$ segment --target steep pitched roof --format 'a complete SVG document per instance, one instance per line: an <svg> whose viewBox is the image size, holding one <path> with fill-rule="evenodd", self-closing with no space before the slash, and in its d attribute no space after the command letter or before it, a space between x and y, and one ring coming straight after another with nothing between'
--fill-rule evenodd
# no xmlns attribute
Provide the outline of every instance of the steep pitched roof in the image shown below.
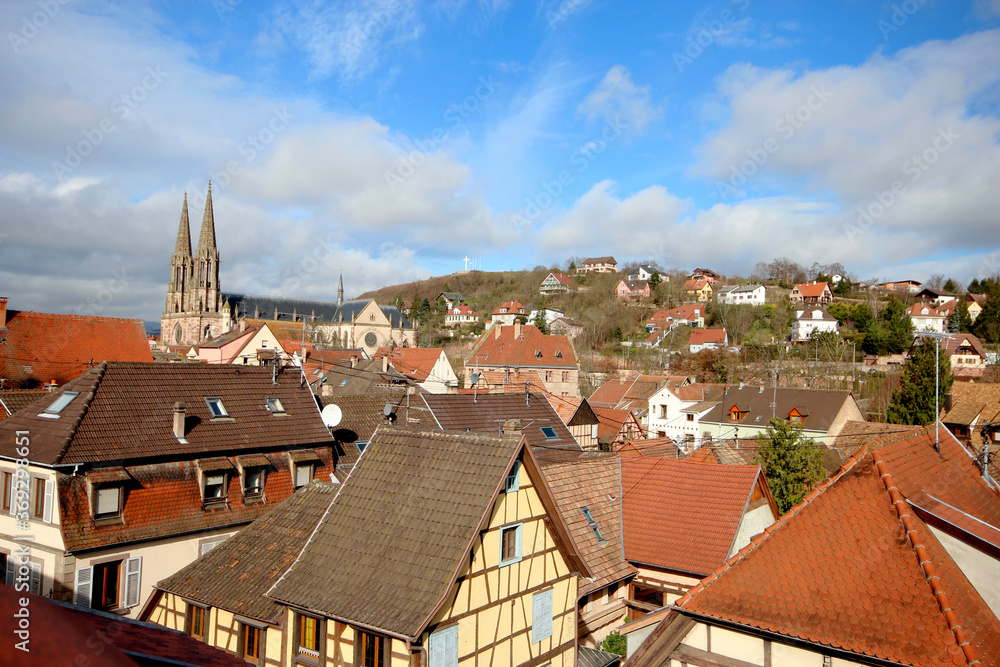
<svg viewBox="0 0 1000 667"><path fill-rule="evenodd" d="M810 298L818 298L824 295L828 288L828 282L816 282L814 281L809 283L797 284L794 289L798 291L803 297Z"/></svg>
<svg viewBox="0 0 1000 667"><path fill-rule="evenodd" d="M588 400L593 408L609 408L643 410L648 409L648 399L655 393L669 380L663 376L640 375L631 379L609 380L596 389Z"/></svg>
<svg viewBox="0 0 1000 667"><path fill-rule="evenodd" d="M584 559L593 573L592 581L581 581L578 595L582 596L628 577L637 572L622 556L621 531L621 482L618 457L608 452L599 457L595 456L576 461L552 464L545 467L544 474L562 514ZM594 531L582 508L588 508L598 532Z"/></svg>
<svg viewBox="0 0 1000 667"><path fill-rule="evenodd" d="M851 393L847 391L789 388L768 388L746 386L725 388L719 404L703 417L703 421L736 426L766 427L772 415L785 419L794 407L804 416L802 424L805 431L828 431L837 415L847 401L853 400ZM739 422L731 422L730 409L733 405L739 405L742 411L749 409L749 414ZM773 400L776 407L770 407Z"/></svg>
<svg viewBox="0 0 1000 667"><path fill-rule="evenodd" d="M586 266L591 265L608 264L612 264L616 265L618 263L613 256L606 256L604 257L587 258L583 260L582 265Z"/></svg>
<svg viewBox="0 0 1000 667"><path fill-rule="evenodd" d="M39 399L47 395L47 390L43 389L33 389L29 390L12 390L0 391L0 419L4 419L20 411Z"/></svg>
<svg viewBox="0 0 1000 667"><path fill-rule="evenodd" d="M523 453L524 465L545 504L544 479L520 436L501 436L465 433L416 432L385 428L376 434L293 565L268 593L272 599L413 640L422 632L442 598L448 593L492 507L514 461ZM562 521L553 505L547 508L557 530Z"/></svg>
<svg viewBox="0 0 1000 667"><path fill-rule="evenodd" d="M443 348L421 348L401 347L389 348L378 348L374 356L375 359L388 358L392 367L416 382L423 382L429 379L443 382L446 378L431 377L431 373L435 364L444 352Z"/></svg>
<svg viewBox="0 0 1000 667"><path fill-rule="evenodd" d="M263 622L277 623L282 608L265 595L278 579L293 563L338 491L338 486L314 480L267 513L208 553L173 575L156 584L157 589Z"/></svg>
<svg viewBox="0 0 1000 667"><path fill-rule="evenodd" d="M906 434L920 431L922 427L905 425L874 422L864 422L851 420L846 422L844 426L833 442L832 448L838 451L842 459L841 464L846 461L866 445L874 445L882 442L897 440Z"/></svg>
<svg viewBox="0 0 1000 667"><path fill-rule="evenodd" d="M667 458L671 458L675 459L680 458L680 451L673 440L668 437L662 437L658 438L652 438L631 440L619 447L619 451L624 455L626 448L629 453L641 456Z"/></svg>
<svg viewBox="0 0 1000 667"><path fill-rule="evenodd" d="M139 361L152 362L153 358L142 320L56 314L7 310L6 330L0 329L0 371L8 383L18 383L33 379L41 383L55 382L62 385L79 376L102 361Z"/></svg>
<svg viewBox="0 0 1000 667"><path fill-rule="evenodd" d="M61 391L46 396L19 414L0 422L0 455L14 457L15 430L31 431L31 460L46 464L68 464L164 457L184 457L216 451L237 453L242 450L331 444L331 437L320 419L318 409L309 388L301 385L297 369L278 372L274 383L270 367L193 364L168 364L113 362L101 364L63 387ZM173 434L173 408L178 401L185 405L185 434L183 440ZM78 392L55 418L42 417L43 411L68 393ZM206 397L219 398L229 416L214 419ZM267 408L266 397L278 397L285 412L273 415Z"/></svg>
<svg viewBox="0 0 1000 667"><path fill-rule="evenodd" d="M592 409L599 420L598 435L599 441L603 443L610 443L623 431L628 423L632 422L637 426L641 427L631 411L626 409L621 409L598 407Z"/></svg>
<svg viewBox="0 0 1000 667"><path fill-rule="evenodd" d="M507 366L523 368L539 367L544 368L578 368L574 349L569 337L557 335L545 335L533 325L506 325L494 324L482 334L466 363L467 366ZM519 330L520 336L514 337Z"/></svg>
<svg viewBox="0 0 1000 667"><path fill-rule="evenodd" d="M862 451L817 489L676 603L681 615L686 611L807 642L902 664L921 665L1000 664L1000 623L920 517L909 511L904 491L896 486L910 473L884 461L879 452ZM632 657L635 667L645 667L661 642L674 641L666 637L669 617ZM900 448L915 454L928 443L913 438Z"/></svg>
<svg viewBox="0 0 1000 667"><path fill-rule="evenodd" d="M536 448L579 450L581 449L566 426L543 395L533 393L527 396L507 394L468 395L426 394L420 397L442 430L449 431L494 434L499 433L506 423L512 420L520 422L521 430L529 445ZM548 438L542 428L551 428L557 437Z"/></svg>
<svg viewBox="0 0 1000 667"><path fill-rule="evenodd" d="M652 457L629 457L622 459L622 471L625 557L630 561L703 576L721 566L729 556L738 528L751 499L760 474L760 466L730 466Z"/></svg>

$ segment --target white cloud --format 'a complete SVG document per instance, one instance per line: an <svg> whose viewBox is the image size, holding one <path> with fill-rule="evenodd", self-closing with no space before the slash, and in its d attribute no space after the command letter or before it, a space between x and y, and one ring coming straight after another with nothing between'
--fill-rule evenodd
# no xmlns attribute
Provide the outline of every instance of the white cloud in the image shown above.
<svg viewBox="0 0 1000 667"><path fill-rule="evenodd" d="M578 107L578 112L583 114L591 121L597 118L604 118L610 121L620 118L633 133L640 135L648 124L663 117L663 107L653 102L649 86L639 86L633 83L629 70L621 65L616 65L609 70L595 88Z"/></svg>

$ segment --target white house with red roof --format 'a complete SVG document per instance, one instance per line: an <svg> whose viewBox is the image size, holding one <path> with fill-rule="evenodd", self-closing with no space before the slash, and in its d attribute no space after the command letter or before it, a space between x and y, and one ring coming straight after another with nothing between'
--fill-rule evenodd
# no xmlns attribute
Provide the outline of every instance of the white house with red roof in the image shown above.
<svg viewBox="0 0 1000 667"><path fill-rule="evenodd" d="M576 283L566 274L551 272L543 281L539 289L540 293L547 294L568 293L576 290Z"/></svg>
<svg viewBox="0 0 1000 667"><path fill-rule="evenodd" d="M456 326L476 324L479 319L478 314L466 305L462 304L448 310L445 316L445 323L449 326Z"/></svg>
<svg viewBox="0 0 1000 667"><path fill-rule="evenodd" d="M517 317L522 316L527 319L529 312L518 300L511 300L502 304L495 309L491 315L491 324L513 325Z"/></svg>
<svg viewBox="0 0 1000 667"><path fill-rule="evenodd" d="M385 359L388 366L399 372L430 393L436 394L457 393L458 379L451 364L442 348L413 348L397 347L395 348L379 348L373 358L378 359Z"/></svg>
<svg viewBox="0 0 1000 667"><path fill-rule="evenodd" d="M833 296L831 291L827 282L821 282L814 281L807 283L797 284L792 290L789 297L792 303L801 304L827 304L832 302Z"/></svg>
<svg viewBox="0 0 1000 667"><path fill-rule="evenodd" d="M944 333L947 331L948 317L941 313L932 303L920 301L913 304L905 311L910 318L915 332L923 332Z"/></svg>
<svg viewBox="0 0 1000 667"><path fill-rule="evenodd" d="M648 431L650 437L667 437L686 448L696 448L702 444L702 434L699 428L700 419L720 401L724 390L721 385L710 384L669 382L649 398L648 417Z"/></svg>
<svg viewBox="0 0 1000 667"><path fill-rule="evenodd" d="M728 336L725 328L714 328L712 329L692 329L690 333L689 344L689 351L693 354L706 349L720 349L728 346Z"/></svg>

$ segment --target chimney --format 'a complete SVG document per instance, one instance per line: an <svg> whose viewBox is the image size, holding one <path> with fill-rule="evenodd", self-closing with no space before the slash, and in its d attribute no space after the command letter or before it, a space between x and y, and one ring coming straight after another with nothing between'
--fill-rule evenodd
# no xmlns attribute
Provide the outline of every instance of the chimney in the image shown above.
<svg viewBox="0 0 1000 667"><path fill-rule="evenodd" d="M0 297L0 329L6 328L7 320L7 297Z"/></svg>
<svg viewBox="0 0 1000 667"><path fill-rule="evenodd" d="M522 326L520 322L516 320L514 326L514 338L517 339L521 337L521 330Z"/></svg>
<svg viewBox="0 0 1000 667"><path fill-rule="evenodd" d="M946 413L951 411L953 407L953 394L949 391L945 396L944 409Z"/></svg>
<svg viewBox="0 0 1000 667"><path fill-rule="evenodd" d="M387 354L383 354L382 359L382 372L384 373L388 371L389 363L388 355Z"/></svg>
<svg viewBox="0 0 1000 667"><path fill-rule="evenodd" d="M498 324L495 328L495 340L499 340L503 326L503 324L498 323Z"/></svg>
<svg viewBox="0 0 1000 667"><path fill-rule="evenodd" d="M350 362L351 368L355 368L357 366L358 358L355 354L350 357Z"/></svg>
<svg viewBox="0 0 1000 667"><path fill-rule="evenodd" d="M183 402L175 402L173 409L173 433L178 438L184 438L185 434L185 406Z"/></svg>

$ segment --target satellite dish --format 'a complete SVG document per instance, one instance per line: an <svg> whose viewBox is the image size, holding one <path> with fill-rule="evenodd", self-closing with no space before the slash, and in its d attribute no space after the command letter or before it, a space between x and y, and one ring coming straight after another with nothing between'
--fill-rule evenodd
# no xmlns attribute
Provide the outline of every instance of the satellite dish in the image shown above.
<svg viewBox="0 0 1000 667"><path fill-rule="evenodd" d="M471 385L473 386L477 384L480 378L480 374L478 373L472 373L470 376Z"/></svg>
<svg viewBox="0 0 1000 667"><path fill-rule="evenodd" d="M336 404L329 404L322 409L321 415L324 425L331 428L339 425L343 417L342 410Z"/></svg>
<svg viewBox="0 0 1000 667"><path fill-rule="evenodd" d="M383 415L387 418L391 416L393 412L393 408L391 404L387 403L384 406L383 411Z"/></svg>

